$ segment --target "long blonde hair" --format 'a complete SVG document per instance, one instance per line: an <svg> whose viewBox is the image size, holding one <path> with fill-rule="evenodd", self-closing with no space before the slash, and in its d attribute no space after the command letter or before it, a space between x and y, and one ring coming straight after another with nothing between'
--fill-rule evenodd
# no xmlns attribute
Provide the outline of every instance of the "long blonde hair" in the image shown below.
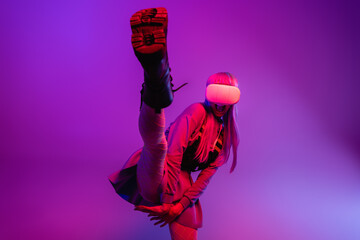
<svg viewBox="0 0 360 240"><path fill-rule="evenodd" d="M230 153L230 149L232 148L233 160L230 172L234 170L237 163L237 150L239 143L239 139L237 123L236 119L237 117L237 111L235 105L231 105L228 111L223 117L224 127L224 131L223 146L220 154L223 154L224 158L224 163L226 163L229 157ZM205 108L207 112L206 120L206 124L200 142L199 146L195 154L196 157L200 163L207 161L208 156L210 151L213 144L209 139L215 139L217 132L215 126L217 120L212 112L210 107L210 103L205 98ZM210 84L222 84L227 85L234 86L238 87L238 82L236 78L231 74L227 72L220 72L215 74L211 75L207 81L206 86Z"/></svg>

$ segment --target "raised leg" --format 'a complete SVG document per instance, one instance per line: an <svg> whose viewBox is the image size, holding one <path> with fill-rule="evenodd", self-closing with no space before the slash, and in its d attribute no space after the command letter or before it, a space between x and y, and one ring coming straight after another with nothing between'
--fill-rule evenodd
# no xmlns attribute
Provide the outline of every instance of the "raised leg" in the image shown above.
<svg viewBox="0 0 360 240"><path fill-rule="evenodd" d="M161 109L160 113L155 113L154 109L150 107L145 103L144 103L141 108L139 120L139 130L144 143L144 146L138 163L137 164L137 178L139 190L142 197L151 202L155 203L160 201L161 183L163 178L164 172L165 159L167 151L167 141L164 133L165 127L165 117L164 110Z"/></svg>
<svg viewBox="0 0 360 240"><path fill-rule="evenodd" d="M160 198L160 185L162 181L164 172L165 159L167 151L167 144L164 132L165 128L165 117L163 109L171 104L173 96L169 65L168 61L166 44L167 26L167 10L164 8L152 8L138 11L131 17L130 22L132 33L132 45L136 56L144 69L144 82L141 94L142 103L139 120L139 130L143 140L144 145L140 159L137 165L137 177L138 185L141 195L147 200L153 202L159 202Z"/></svg>

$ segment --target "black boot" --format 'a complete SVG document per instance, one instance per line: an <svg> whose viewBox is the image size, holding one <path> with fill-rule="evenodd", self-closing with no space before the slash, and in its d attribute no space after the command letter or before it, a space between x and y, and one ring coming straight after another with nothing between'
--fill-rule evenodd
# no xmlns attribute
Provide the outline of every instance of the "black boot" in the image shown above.
<svg viewBox="0 0 360 240"><path fill-rule="evenodd" d="M167 53L166 39L167 33L167 22L168 24L167 11L165 8L152 8L138 11L131 17L130 21L132 32L132 45L136 56L140 62L144 70L144 81L141 99L149 106L157 110L157 111L170 105L173 100L173 95L171 79Z"/></svg>

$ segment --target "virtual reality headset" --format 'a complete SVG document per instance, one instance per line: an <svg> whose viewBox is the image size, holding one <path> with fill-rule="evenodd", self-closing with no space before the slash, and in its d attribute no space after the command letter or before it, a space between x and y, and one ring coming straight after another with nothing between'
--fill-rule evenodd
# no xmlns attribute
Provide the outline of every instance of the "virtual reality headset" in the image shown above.
<svg viewBox="0 0 360 240"><path fill-rule="evenodd" d="M206 99L210 102L217 104L226 105L232 105L238 102L240 98L240 91L238 87L228 85L220 84L209 84L206 89Z"/></svg>

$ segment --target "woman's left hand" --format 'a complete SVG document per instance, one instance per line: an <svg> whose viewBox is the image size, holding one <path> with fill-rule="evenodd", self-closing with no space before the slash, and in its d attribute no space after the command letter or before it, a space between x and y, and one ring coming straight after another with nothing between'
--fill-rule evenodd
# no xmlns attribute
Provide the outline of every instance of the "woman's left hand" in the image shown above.
<svg viewBox="0 0 360 240"><path fill-rule="evenodd" d="M155 221L154 225L162 224L160 226L160 227L164 227L165 225L170 223L174 221L182 212L185 208L179 203L178 203L174 205L171 205L170 209L166 212L162 211L159 211L160 208L161 210L163 205L159 206L152 207L138 206L134 209L141 211L149 213L150 220Z"/></svg>
<svg viewBox="0 0 360 240"><path fill-rule="evenodd" d="M143 212L148 213L149 213L149 217L150 215L155 216L162 216L166 214L170 211L170 208L174 205L170 204L162 204L162 205L150 207L141 205L135 206L134 210Z"/></svg>
<svg viewBox="0 0 360 240"><path fill-rule="evenodd" d="M153 224L156 225L161 224L160 227L164 227L165 225L170 223L174 221L182 212L184 209L184 208L179 202L171 207L168 213L162 216L158 216L151 214L149 214L150 220L154 221L158 221Z"/></svg>

